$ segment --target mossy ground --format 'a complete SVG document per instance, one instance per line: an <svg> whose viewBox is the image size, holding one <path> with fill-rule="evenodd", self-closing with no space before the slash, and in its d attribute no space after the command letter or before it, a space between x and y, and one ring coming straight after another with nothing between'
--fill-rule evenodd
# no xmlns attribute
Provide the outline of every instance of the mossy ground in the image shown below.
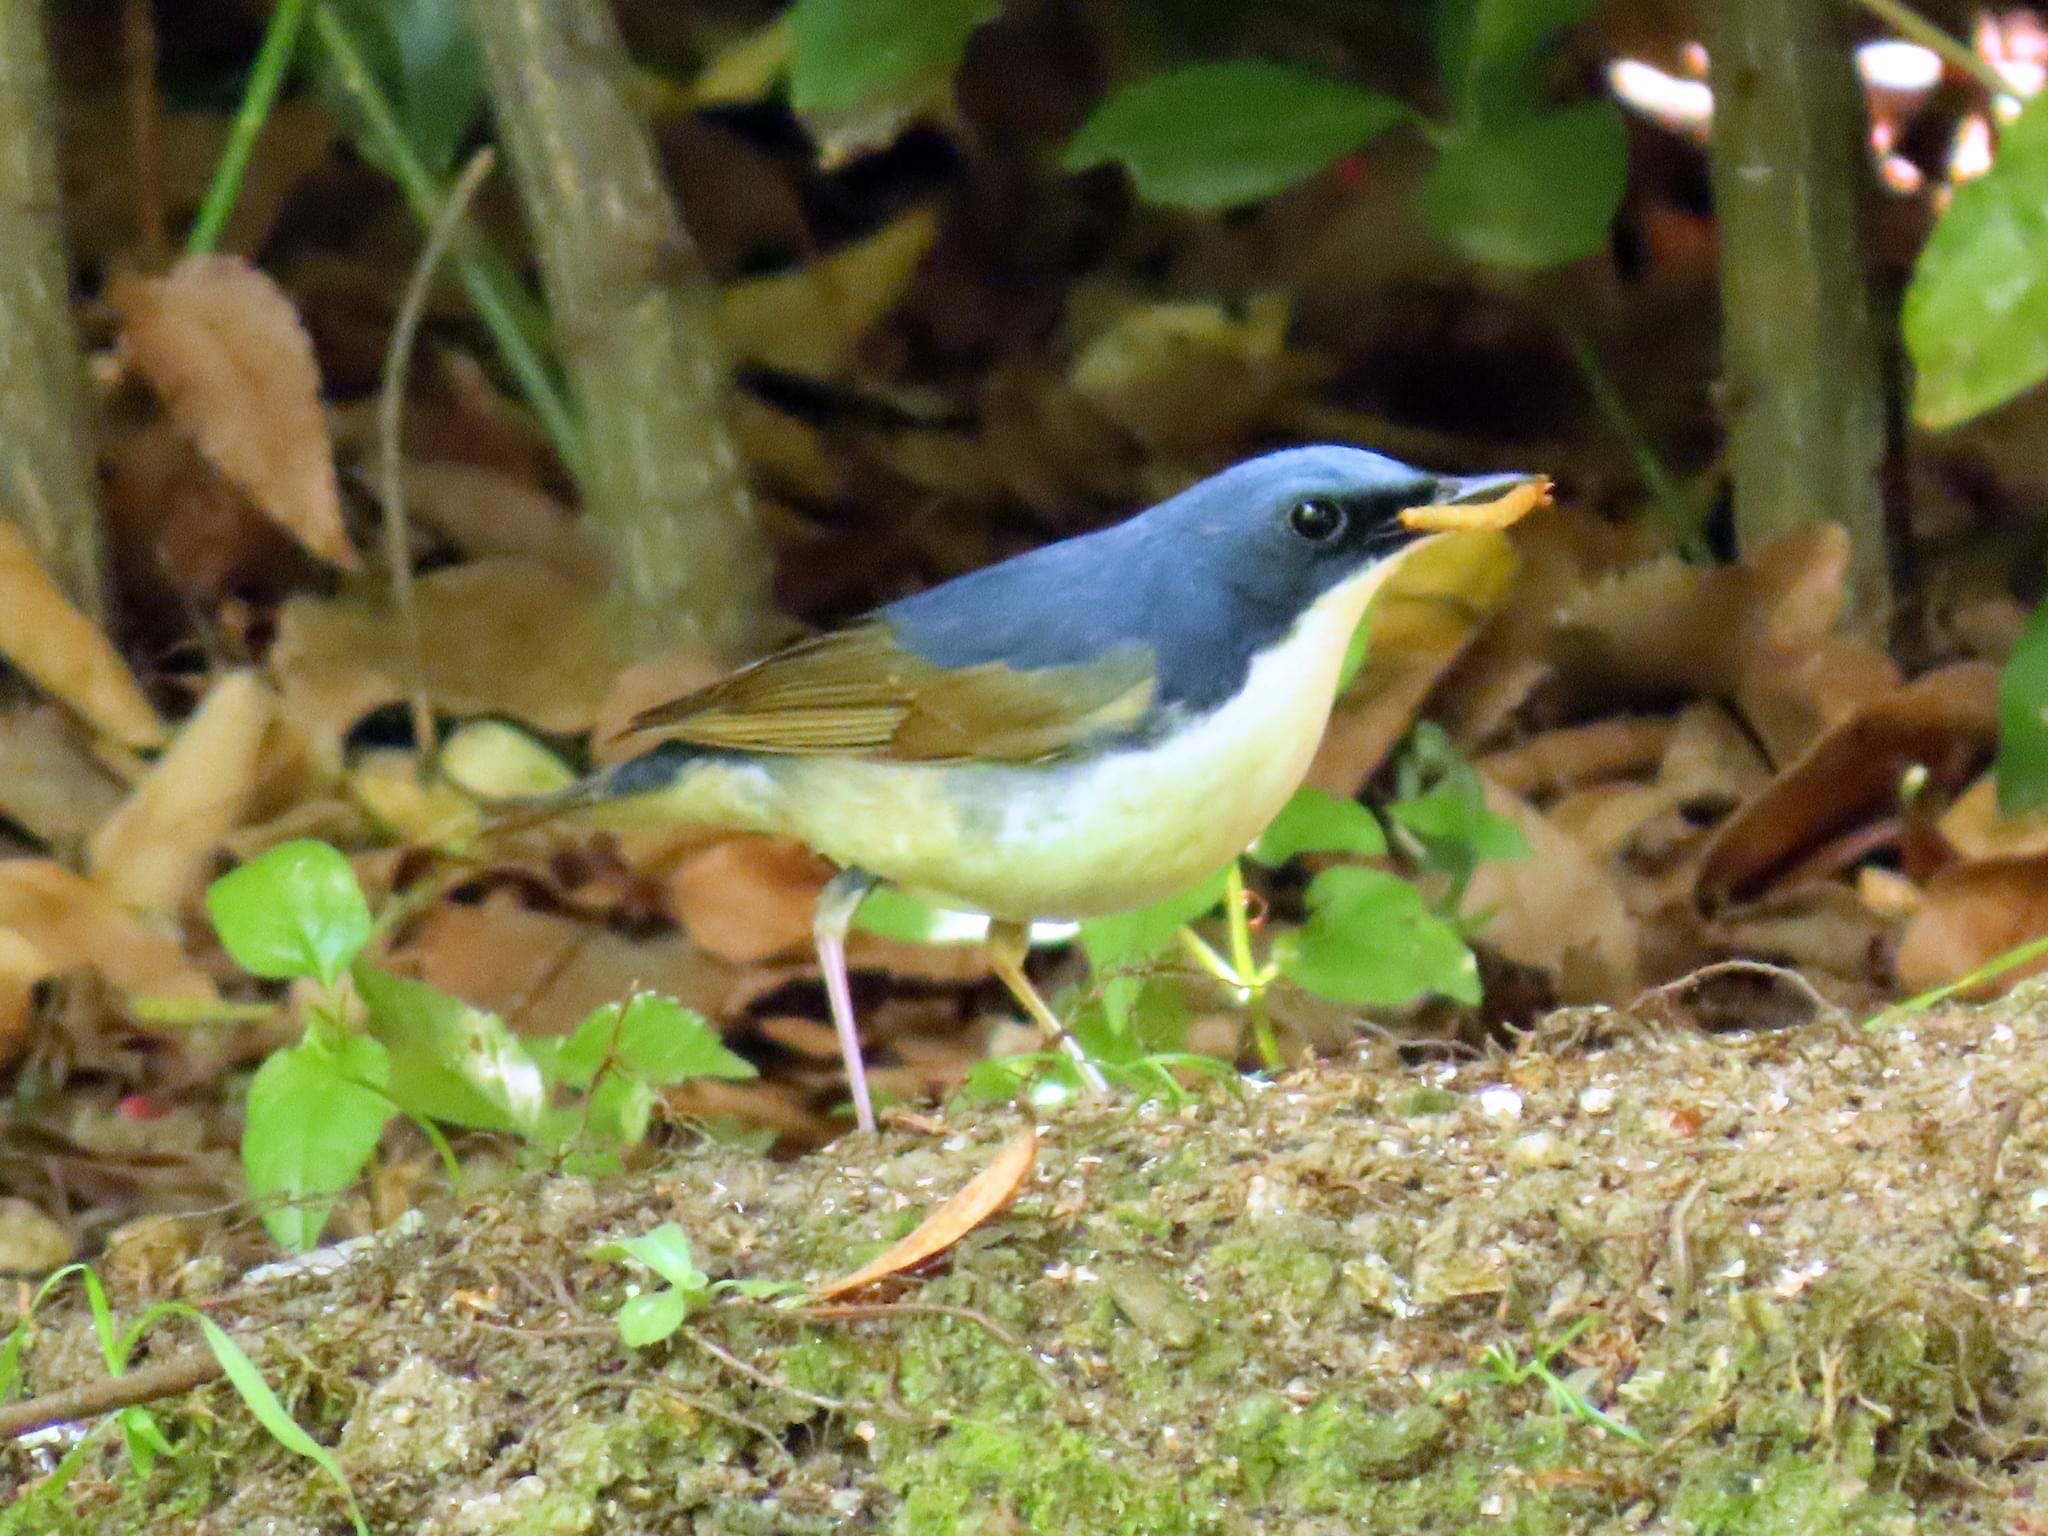
<svg viewBox="0 0 2048 1536"><path fill-rule="evenodd" d="M2048 1530L2048 1005L2039 996L1866 1035L1820 1027L1737 1040L1654 1032L1610 1016L1585 1039L1458 1067L1398 1068L1383 1053L1184 1110L1082 1106L1050 1118L1032 1184L929 1275L850 1315L807 1317L727 1304L693 1318L686 1338L634 1355L609 1330L625 1272L587 1256L602 1240L678 1220L711 1275L816 1280L862 1261L980 1167L1021 1123L1014 1111L955 1116L938 1132L850 1140L793 1164L707 1149L618 1181L534 1180L374 1247L336 1274L225 1290L209 1310L250 1345L303 1423L338 1448L374 1530L448 1536L539 1536L588 1531L1007 1533L1694 1533L1698 1536L1887 1536ZM348 1524L332 1488L266 1440L224 1386L158 1407L184 1454L139 1483L110 1456L20 1523L28 1531L341 1533ZM1550 1366L1575 1394L1641 1433L1641 1447L1574 1416L1536 1379L1507 1384L1481 1360L1490 1346L1526 1362L1584 1321ZM94 1374L78 1318L54 1315L30 1350L31 1385L44 1391ZM0 1479L36 1472L14 1449Z"/></svg>

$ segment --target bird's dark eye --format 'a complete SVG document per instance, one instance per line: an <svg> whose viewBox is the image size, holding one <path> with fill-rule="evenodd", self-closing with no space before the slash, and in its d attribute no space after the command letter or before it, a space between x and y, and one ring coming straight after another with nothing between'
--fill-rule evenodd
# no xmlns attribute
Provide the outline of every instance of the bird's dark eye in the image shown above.
<svg viewBox="0 0 2048 1536"><path fill-rule="evenodd" d="M1341 505L1329 499L1311 498L1296 503L1288 512L1288 525L1295 534L1313 543L1324 543L1337 536L1345 527L1346 515Z"/></svg>

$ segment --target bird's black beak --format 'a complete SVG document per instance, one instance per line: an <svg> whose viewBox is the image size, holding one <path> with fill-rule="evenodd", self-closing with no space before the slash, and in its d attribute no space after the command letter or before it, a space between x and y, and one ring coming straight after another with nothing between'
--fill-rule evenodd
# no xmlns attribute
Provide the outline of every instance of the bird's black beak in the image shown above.
<svg viewBox="0 0 2048 1536"><path fill-rule="evenodd" d="M1467 477L1444 477L1439 480L1435 499L1429 504L1404 510L1399 517L1403 527L1415 533L1506 528L1534 509L1550 502L1550 483L1545 476L1520 473L1507 473Z"/></svg>

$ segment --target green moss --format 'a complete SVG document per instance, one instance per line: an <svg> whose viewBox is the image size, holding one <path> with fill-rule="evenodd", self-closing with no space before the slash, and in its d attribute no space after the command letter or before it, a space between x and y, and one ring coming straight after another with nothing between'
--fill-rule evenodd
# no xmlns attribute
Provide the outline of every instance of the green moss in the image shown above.
<svg viewBox="0 0 2048 1536"><path fill-rule="evenodd" d="M1331 1395L1303 1411L1278 1393L1263 1393L1246 1400L1230 1412L1218 1431L1218 1448L1236 1463L1243 1490L1254 1502L1276 1504L1304 1512L1337 1512L1356 1506L1362 1483L1411 1478L1443 1450L1449 1431L1445 1416L1433 1406L1420 1405L1391 1413L1376 1413L1351 1395Z"/></svg>
<svg viewBox="0 0 2048 1536"><path fill-rule="evenodd" d="M1821 1456L1787 1453L1760 1463L1736 1452L1693 1462L1671 1503L1672 1527L1695 1536L1893 1536L1912 1527L1909 1506L1897 1495L1873 1493L1862 1480Z"/></svg>
<svg viewBox="0 0 2048 1536"><path fill-rule="evenodd" d="M1339 1241L1332 1234L1329 1247L1298 1235L1278 1233L1251 1238L1237 1238L1217 1243L1208 1250L1201 1263L1202 1274L1212 1294L1228 1298L1227 1307L1237 1314L1254 1314L1271 1308L1298 1317L1314 1317L1335 1290L1339 1272L1339 1259L1331 1250Z"/></svg>
<svg viewBox="0 0 2048 1536"><path fill-rule="evenodd" d="M1216 1502L1108 1441L1046 1422L980 1422L959 1424L926 1449L885 1463L881 1476L902 1501L891 1529L906 1536L964 1536L1022 1529L1043 1536L1187 1536L1224 1527L1223 1512Z"/></svg>

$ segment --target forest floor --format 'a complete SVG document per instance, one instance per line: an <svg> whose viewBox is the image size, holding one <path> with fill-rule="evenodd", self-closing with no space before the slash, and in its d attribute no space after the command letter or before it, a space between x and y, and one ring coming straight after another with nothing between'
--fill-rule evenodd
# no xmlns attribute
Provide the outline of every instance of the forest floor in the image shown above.
<svg viewBox="0 0 2048 1536"><path fill-rule="evenodd" d="M459 1213L370 1240L332 1271L228 1282L205 1257L145 1279L151 1293L184 1292L245 1343L301 1421L336 1448L372 1530L471 1536L569 1531L1350 1532L2026 1533L2048 1528L2048 1114L2048 992L2031 986L1993 1007L1717 1038L1602 1011L1558 1015L1514 1053L1474 1063L1400 1066L1385 1047L1187 1107L1077 1106L1045 1117L1032 1177L927 1272L834 1304L713 1301L663 1345L628 1351L611 1323L632 1271L592 1251L674 1220L711 1277L821 1283L901 1237L1020 1133L1016 1109L917 1120L786 1163L715 1149L684 1151L623 1179L515 1178ZM348 1517L334 1486L268 1440L224 1384L156 1406L181 1454L139 1481L108 1453L18 1530L341 1533ZM26 1359L33 1392L101 1374L82 1309L42 1313ZM132 1312L137 1276L115 1265L115 1312ZM15 1446L0 1479L33 1476L35 1454Z"/></svg>

